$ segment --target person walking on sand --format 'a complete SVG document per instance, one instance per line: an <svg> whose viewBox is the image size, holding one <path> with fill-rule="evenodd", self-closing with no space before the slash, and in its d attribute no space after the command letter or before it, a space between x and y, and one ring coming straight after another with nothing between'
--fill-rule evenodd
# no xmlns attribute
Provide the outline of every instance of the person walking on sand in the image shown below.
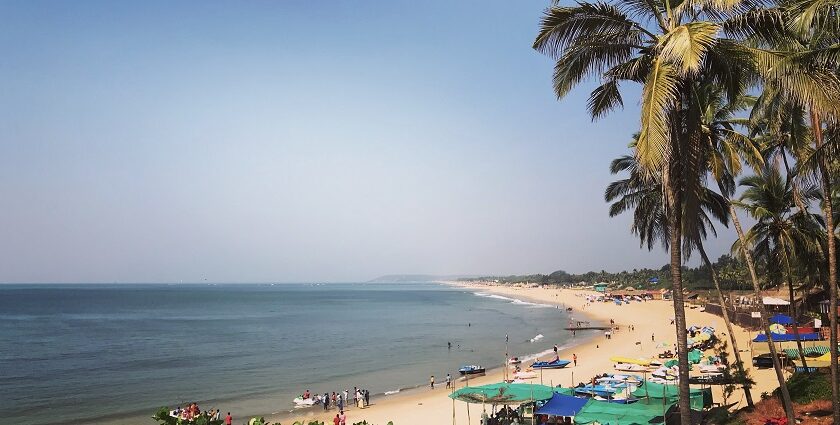
<svg viewBox="0 0 840 425"><path fill-rule="evenodd" d="M434 390L435 379L433 374L430 378L430 389Z"/></svg>
<svg viewBox="0 0 840 425"><path fill-rule="evenodd" d="M573 353L573 362L574 366L577 366L577 357L575 353Z"/></svg>
<svg viewBox="0 0 840 425"><path fill-rule="evenodd" d="M446 385L446 389L450 389L451 387L451 377L449 373L447 373L445 380Z"/></svg>

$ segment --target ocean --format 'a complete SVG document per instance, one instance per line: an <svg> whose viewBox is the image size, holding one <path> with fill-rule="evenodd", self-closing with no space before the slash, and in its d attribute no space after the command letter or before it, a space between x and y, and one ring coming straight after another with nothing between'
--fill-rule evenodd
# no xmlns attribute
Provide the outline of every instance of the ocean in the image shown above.
<svg viewBox="0 0 840 425"><path fill-rule="evenodd" d="M309 388L315 394L362 387L376 396L427 384L430 374L440 380L448 373L457 378L457 369L466 363L500 367L504 360L506 333L511 356L549 352L554 344L567 344L572 336L561 328L569 321L565 309L432 283L424 284L216 284L12 285L0 285L0 415L6 423L41 425L72 423L76 424L155 423L149 418L158 408L196 401L202 409L218 407L239 417L292 411L292 398Z"/></svg>

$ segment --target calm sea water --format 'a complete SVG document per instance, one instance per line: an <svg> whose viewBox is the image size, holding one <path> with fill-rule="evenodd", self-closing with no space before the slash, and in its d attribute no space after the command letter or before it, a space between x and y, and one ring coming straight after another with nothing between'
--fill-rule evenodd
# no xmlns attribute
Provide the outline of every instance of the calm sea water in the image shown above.
<svg viewBox="0 0 840 425"><path fill-rule="evenodd" d="M0 416L8 423L42 425L56 423L153 423L149 416L159 407L197 400L202 408L219 407L240 416L290 411L292 398L306 389L321 393L359 386L378 394L425 384L432 373L440 379L463 364L501 365L504 359L505 332L509 335L511 355L543 352L571 337L560 329L569 320L565 310L498 297L482 295L438 284L299 284L267 285L0 285ZM529 340L540 333L545 337L535 343Z"/></svg>

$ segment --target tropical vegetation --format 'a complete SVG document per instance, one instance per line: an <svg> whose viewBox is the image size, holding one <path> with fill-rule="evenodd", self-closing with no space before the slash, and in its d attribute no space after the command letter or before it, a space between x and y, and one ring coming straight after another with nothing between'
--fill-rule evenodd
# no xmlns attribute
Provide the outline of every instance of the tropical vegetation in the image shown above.
<svg viewBox="0 0 840 425"><path fill-rule="evenodd" d="M692 423L689 400L684 294L686 288L685 263L694 252L698 252L720 297L722 270L717 270L704 251L703 241L716 235L715 224L734 227L737 235L732 254L748 271L738 274L758 296L765 285L785 285L793 298L796 285L824 285L832 306L837 305L837 192L840 96L840 0L616 0L608 2L580 1L569 6L556 4L545 10L533 47L554 60L553 91L561 101L571 90L594 78L598 81L586 105L593 119L599 119L624 105L624 87L633 84L641 87L639 126L629 154L612 162L612 172L629 174L606 189L606 199L611 202L610 215L633 212L633 232L649 250L661 245L671 256L666 275L673 293L680 372L680 423ZM768 343L779 385L779 399L789 424L795 422L791 395L772 343ZM837 351L832 349L831 390L833 423L840 423L840 379L837 368ZM837 347L837 316L830 314L830 346ZM739 210L751 216L757 223L745 231L738 217ZM763 331L770 337L767 314L760 303Z"/></svg>

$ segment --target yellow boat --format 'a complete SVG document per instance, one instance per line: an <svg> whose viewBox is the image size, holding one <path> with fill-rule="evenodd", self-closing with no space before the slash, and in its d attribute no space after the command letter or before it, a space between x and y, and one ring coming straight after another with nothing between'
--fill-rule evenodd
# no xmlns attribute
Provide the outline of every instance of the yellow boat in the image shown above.
<svg viewBox="0 0 840 425"><path fill-rule="evenodd" d="M647 359L630 358L624 357L611 357L610 360L615 363L620 363L635 364L643 366L649 366L653 360Z"/></svg>
<svg viewBox="0 0 840 425"><path fill-rule="evenodd" d="M807 366L810 368L827 368L831 366L831 354L832 353L828 352L818 357L806 359ZM799 358L791 359L796 367L802 367L801 361Z"/></svg>

